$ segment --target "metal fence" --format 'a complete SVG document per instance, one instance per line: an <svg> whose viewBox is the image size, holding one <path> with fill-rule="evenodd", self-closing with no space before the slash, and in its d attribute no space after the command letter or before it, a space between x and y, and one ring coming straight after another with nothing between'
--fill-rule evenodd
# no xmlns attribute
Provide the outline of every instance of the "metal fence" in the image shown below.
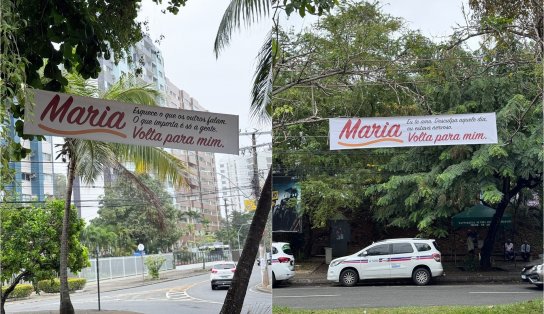
<svg viewBox="0 0 544 314"><path fill-rule="evenodd" d="M175 269L173 253L166 253L164 254L159 254L140 256L111 257L103 258L99 258L99 271L100 279L110 279L131 276L142 275L142 271L146 275L148 272L147 268L143 262L145 258L152 256L163 256L166 260L161 267L160 271ZM97 271L96 259L90 259L91 266L83 269L76 275L70 274L68 275L74 277L85 278L88 282L92 281L96 281L96 269Z"/></svg>
<svg viewBox="0 0 544 314"><path fill-rule="evenodd" d="M229 260L233 259L228 251L220 253L200 251L194 252L180 251L182 252L175 252L173 253L175 264L175 266L194 264L201 263L205 261L206 263L211 262Z"/></svg>

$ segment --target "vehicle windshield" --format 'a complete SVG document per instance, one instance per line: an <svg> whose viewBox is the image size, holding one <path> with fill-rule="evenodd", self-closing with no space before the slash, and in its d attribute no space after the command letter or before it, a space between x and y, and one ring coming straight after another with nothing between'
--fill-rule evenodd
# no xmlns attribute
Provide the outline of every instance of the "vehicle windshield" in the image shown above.
<svg viewBox="0 0 544 314"><path fill-rule="evenodd" d="M214 265L214 268L217 269L230 269L235 268L235 264L231 263L224 263L222 264L218 264Z"/></svg>

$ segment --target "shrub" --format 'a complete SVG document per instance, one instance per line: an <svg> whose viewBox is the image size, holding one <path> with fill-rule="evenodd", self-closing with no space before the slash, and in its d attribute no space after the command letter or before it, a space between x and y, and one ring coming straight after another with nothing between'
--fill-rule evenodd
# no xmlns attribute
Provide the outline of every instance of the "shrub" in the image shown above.
<svg viewBox="0 0 544 314"><path fill-rule="evenodd" d="M17 284L12 292L9 294L8 299L17 298L24 298L29 297L33 290L33 288L31 284ZM4 293L6 289L7 291L8 286L3 286L2 289L2 293Z"/></svg>
<svg viewBox="0 0 544 314"><path fill-rule="evenodd" d="M42 280L38 282L38 290L48 293L60 293L60 280L57 278L52 279ZM69 291L72 292L83 289L86 283L86 278L68 278Z"/></svg>
<svg viewBox="0 0 544 314"><path fill-rule="evenodd" d="M69 278L68 280L69 290L71 291L82 290L84 287L86 283L86 279L84 278Z"/></svg>
<svg viewBox="0 0 544 314"><path fill-rule="evenodd" d="M57 278L53 279L49 279L38 281L37 286L39 291L41 291L47 293L56 293L60 292L60 280Z"/></svg>
<svg viewBox="0 0 544 314"><path fill-rule="evenodd" d="M145 260L145 265L147 266L149 273L153 279L158 279L159 277L159 269L160 269L162 265L166 260L164 257L160 256L147 256Z"/></svg>

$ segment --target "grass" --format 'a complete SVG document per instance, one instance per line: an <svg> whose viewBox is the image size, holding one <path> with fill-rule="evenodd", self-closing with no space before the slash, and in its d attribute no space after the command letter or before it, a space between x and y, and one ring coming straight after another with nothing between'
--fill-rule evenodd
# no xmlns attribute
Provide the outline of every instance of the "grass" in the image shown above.
<svg viewBox="0 0 544 314"><path fill-rule="evenodd" d="M478 306L442 306L420 307L379 308L369 308L335 309L319 310L293 309L285 307L273 307L273 314L418 314L422 313L431 314L481 314L485 313L516 314L520 313L527 314L542 314L544 305L543 299L537 299L518 303L500 305Z"/></svg>

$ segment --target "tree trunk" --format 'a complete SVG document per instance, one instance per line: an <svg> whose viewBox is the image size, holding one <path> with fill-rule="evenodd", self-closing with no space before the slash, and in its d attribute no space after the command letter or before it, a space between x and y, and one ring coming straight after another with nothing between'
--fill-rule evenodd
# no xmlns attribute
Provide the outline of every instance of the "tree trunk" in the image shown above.
<svg viewBox="0 0 544 314"><path fill-rule="evenodd" d="M530 186L529 181L525 180L519 180L514 187L510 190L510 181L508 178L504 178L502 184L503 185L501 191L503 195L502 199L497 206L495 215L493 217L490 226L489 226L487 235L484 241L484 244L481 250L480 263L481 270L487 270L491 269L491 258L496 237L497 232L498 232L501 220L506 209L512 197L516 196L523 188Z"/></svg>
<svg viewBox="0 0 544 314"><path fill-rule="evenodd" d="M492 219L490 226L489 226L486 238L485 238L483 246L481 250L481 255L480 266L482 270L488 270L492 268L491 262L491 258L493 251L494 244L496 239L496 235L499 229L500 223L503 216L505 210L508 204L508 201L505 202L503 199L496 209L496 212Z"/></svg>
<svg viewBox="0 0 544 314"><path fill-rule="evenodd" d="M302 217L302 228L304 240L304 245L303 252L304 258L308 259L311 257L313 245L313 232L310 219L308 214L304 214Z"/></svg>
<svg viewBox="0 0 544 314"><path fill-rule="evenodd" d="M71 205L71 199L73 184L75 176L75 157L70 147L68 152L69 159L67 181L67 189L65 201L65 208L64 212L61 236L60 240L61 244L60 251L60 267L59 271L60 287L60 314L74 314L74 309L70 299L68 284L68 273L67 275L69 247L68 244L69 234L68 236L69 228L69 221Z"/></svg>
<svg viewBox="0 0 544 314"><path fill-rule="evenodd" d="M271 208L271 171L270 169L262 190L252 222L234 276L232 283L225 298L220 314L239 314L242 309L249 281L259 246Z"/></svg>
<svg viewBox="0 0 544 314"><path fill-rule="evenodd" d="M15 288L15 287L23 277L29 274L29 272L28 271L24 271L16 277L12 283L1 295L1 304L0 311L1 309L1 314L5 314L5 311L4 306L7 299L9 295Z"/></svg>

